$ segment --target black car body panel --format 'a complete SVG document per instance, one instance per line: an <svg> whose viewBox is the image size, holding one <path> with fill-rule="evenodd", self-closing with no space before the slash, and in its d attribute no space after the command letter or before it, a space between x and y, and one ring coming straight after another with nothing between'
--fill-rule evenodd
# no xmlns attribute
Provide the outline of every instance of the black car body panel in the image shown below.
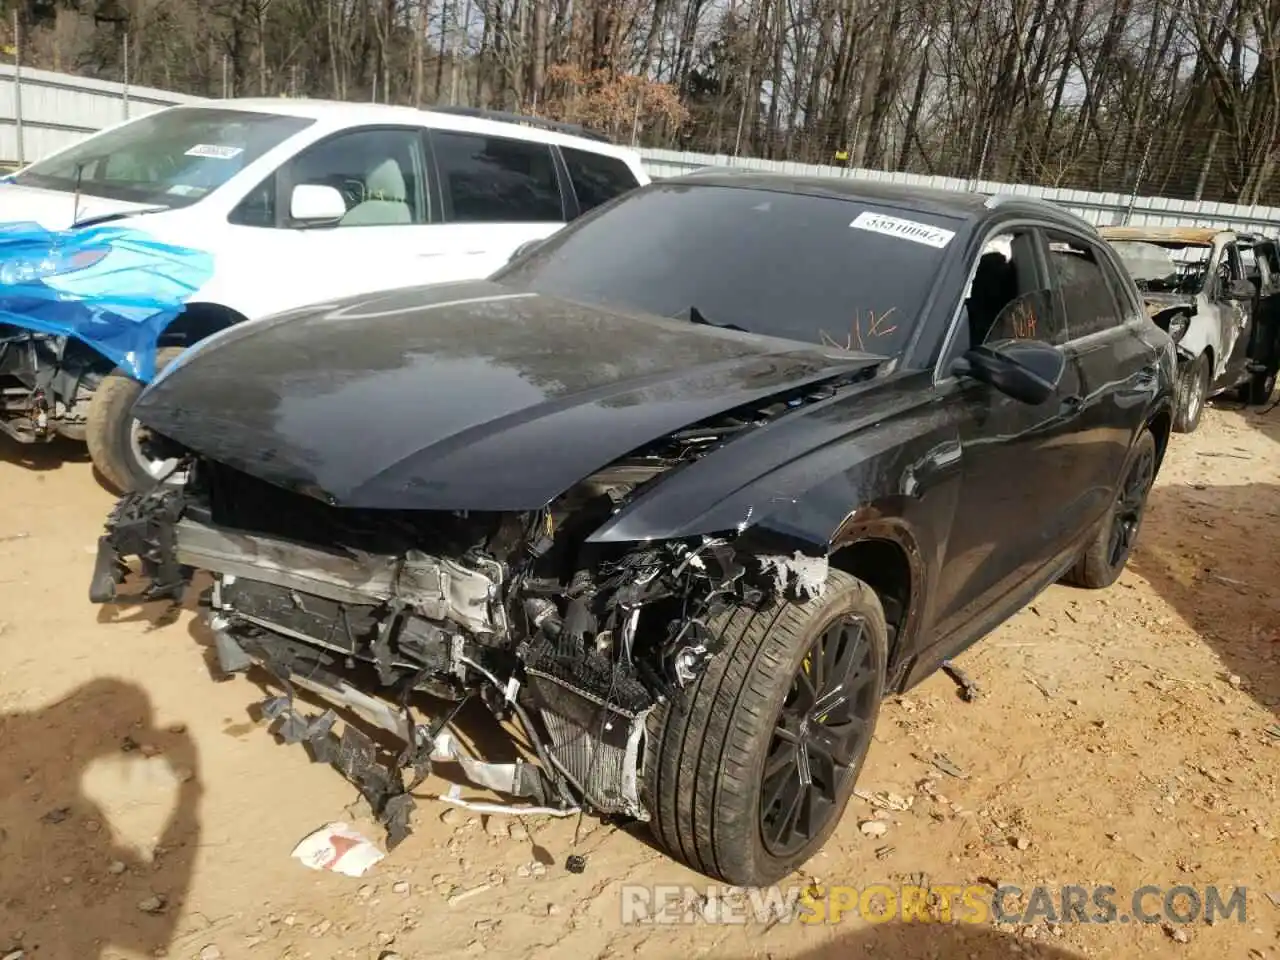
<svg viewBox="0 0 1280 960"><path fill-rule="evenodd" d="M174 376L162 378L140 398L134 414L165 436L209 458L336 505L385 509L537 510L589 474L647 443L714 415L869 368L876 358L718 330L681 321L602 312L536 294L516 294L496 284L475 283L402 291L326 308L254 329L194 354Z"/></svg>
<svg viewBox="0 0 1280 960"><path fill-rule="evenodd" d="M187 489L123 499L107 525L92 593L99 602L114 598L124 556L142 556L154 596L180 593L193 565L222 577L211 606L226 664L264 663L281 677L314 676L318 657L338 655L374 664L384 684L483 685L497 711L520 704L549 723L547 777L596 810L649 816L636 785L647 712L682 695L720 649L704 628L715 612L783 595L800 603L819 595L835 567L874 590L889 628L887 689L903 690L1015 612L1074 563L1109 524L1138 439L1151 432L1161 453L1170 431L1175 355L1113 253L1088 224L1050 205L875 185L710 174L653 185L576 221L484 283L435 287L313 308L222 335L189 352L145 394L138 417L197 454ZM716 225L754 243L739 257L713 242ZM606 774L571 744L598 743L609 749ZM1052 358L1053 377L1018 365L1017 356ZM880 357L848 348L856 341L885 345ZM778 338L777 328L810 331L810 340ZM827 333L843 322L850 340L829 344ZM701 250L719 266L705 275L697 261ZM801 283L785 266L804 259ZM632 302L615 304L614 281ZM850 270L863 286L841 286Z"/></svg>

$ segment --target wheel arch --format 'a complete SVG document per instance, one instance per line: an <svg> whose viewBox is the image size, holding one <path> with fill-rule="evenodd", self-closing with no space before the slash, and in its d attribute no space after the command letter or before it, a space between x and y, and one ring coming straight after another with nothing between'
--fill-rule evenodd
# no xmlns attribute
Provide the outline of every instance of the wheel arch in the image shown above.
<svg viewBox="0 0 1280 960"><path fill-rule="evenodd" d="M1146 423L1146 429L1151 431L1156 442L1157 448L1157 456L1156 467L1158 471L1168 447L1172 432L1173 417L1172 410L1167 406L1162 406L1149 417Z"/></svg>
<svg viewBox="0 0 1280 960"><path fill-rule="evenodd" d="M885 610L886 622L889 628L888 689L895 688L898 672L910 659L921 624L924 602L925 562L914 534L903 520L889 517L860 518L856 515L843 524L832 539L828 558L830 565L863 581L875 592Z"/></svg>
<svg viewBox="0 0 1280 960"><path fill-rule="evenodd" d="M245 315L225 305L209 302L187 303L183 310L166 326L157 342L157 347L172 346L190 346L222 330L247 320Z"/></svg>

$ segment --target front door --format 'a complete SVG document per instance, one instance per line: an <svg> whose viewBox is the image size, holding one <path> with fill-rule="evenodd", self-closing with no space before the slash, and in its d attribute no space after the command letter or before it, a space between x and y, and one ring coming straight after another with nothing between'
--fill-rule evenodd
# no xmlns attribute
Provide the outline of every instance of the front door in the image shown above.
<svg viewBox="0 0 1280 960"><path fill-rule="evenodd" d="M230 218L231 242L219 254L218 275L237 279L243 286L245 277L260 277L251 290L238 289L228 301L250 303L253 317L312 303L433 282L432 272L424 266L424 255L430 251L436 229L428 187L427 153L422 127L379 127L349 130L313 144L294 157L242 201ZM338 222L315 226L292 222L289 211L292 188L303 183L332 187L343 197L348 210Z"/></svg>
<svg viewBox="0 0 1280 960"><path fill-rule="evenodd" d="M932 611L940 639L980 619L993 603L1040 575L1070 536L1070 517L1061 509L1073 501L1076 472L1072 443L1079 419L1080 380L1078 366L1070 360L1055 395L1037 406L1013 399L986 384L963 378L940 384L950 403L960 406L961 491L944 556ZM1012 339L1037 339L1061 346L1067 339L1066 327L1052 297L1036 230L1009 229L987 241L959 320L958 334L974 345Z"/></svg>

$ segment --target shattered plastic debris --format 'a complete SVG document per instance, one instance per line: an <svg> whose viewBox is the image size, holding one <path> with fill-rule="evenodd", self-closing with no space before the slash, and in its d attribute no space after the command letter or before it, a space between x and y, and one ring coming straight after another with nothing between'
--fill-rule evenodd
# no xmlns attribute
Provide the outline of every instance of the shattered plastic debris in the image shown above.
<svg viewBox="0 0 1280 960"><path fill-rule="evenodd" d="M361 877L372 867L384 858L385 854L369 840L345 823L332 822L317 830L299 842L292 852L292 856L310 869L330 871L353 877Z"/></svg>

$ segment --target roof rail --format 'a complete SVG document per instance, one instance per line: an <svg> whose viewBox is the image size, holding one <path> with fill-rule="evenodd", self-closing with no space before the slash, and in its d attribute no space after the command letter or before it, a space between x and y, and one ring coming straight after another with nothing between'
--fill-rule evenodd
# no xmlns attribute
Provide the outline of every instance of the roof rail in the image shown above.
<svg viewBox="0 0 1280 960"><path fill-rule="evenodd" d="M431 112L464 116L532 127L607 143L611 143L609 138L578 125L570 124L539 117L523 115L502 111L460 106L436 105L423 108Z"/></svg>
<svg viewBox="0 0 1280 960"><path fill-rule="evenodd" d="M1046 207L1054 211L1058 215L1075 222L1076 226L1083 226L1091 230L1096 230L1097 226L1078 214L1075 213L1062 204L1045 198L1026 194L994 193L988 195L984 205L989 209L996 209L1010 203L1024 203L1034 206Z"/></svg>

